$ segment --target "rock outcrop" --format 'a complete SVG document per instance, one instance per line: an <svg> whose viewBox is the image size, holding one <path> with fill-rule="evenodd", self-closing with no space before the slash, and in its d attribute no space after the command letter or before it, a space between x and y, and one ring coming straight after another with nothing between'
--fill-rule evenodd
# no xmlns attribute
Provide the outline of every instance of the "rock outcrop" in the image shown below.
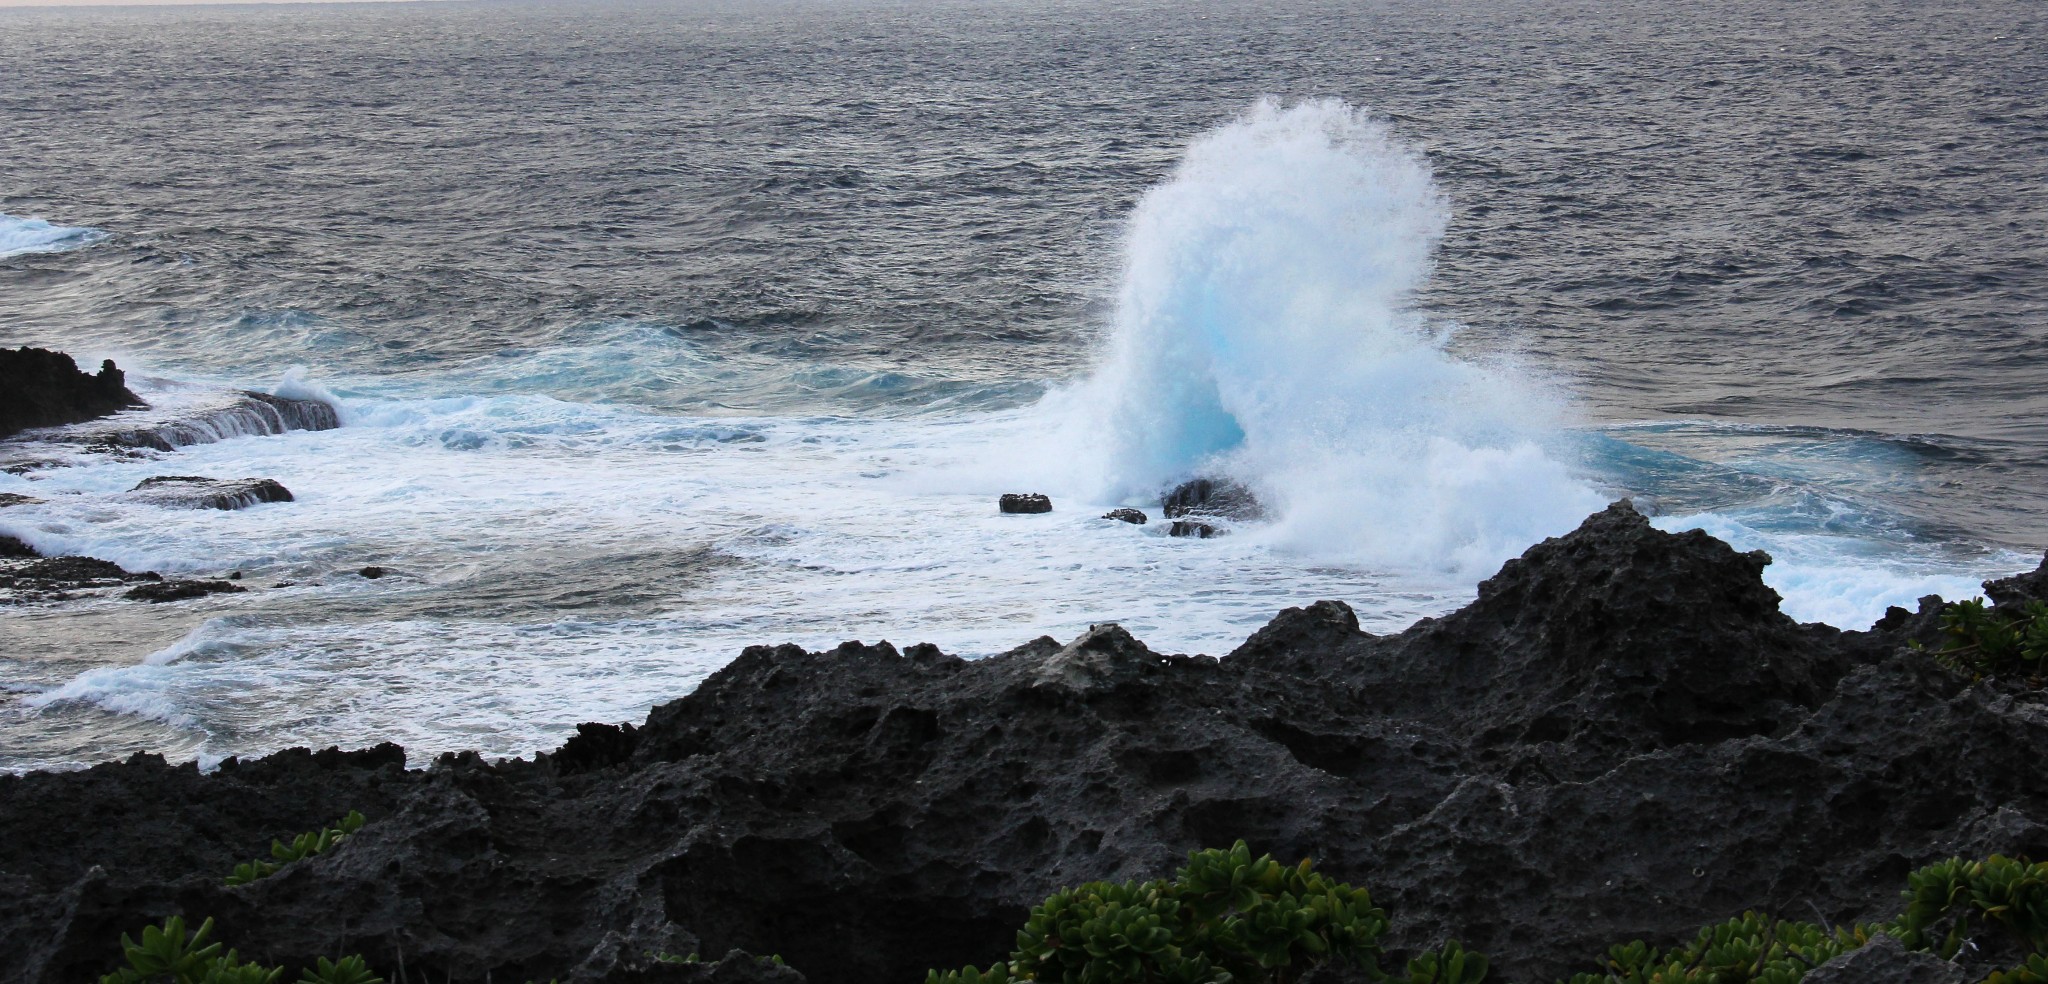
<svg viewBox="0 0 2048 984"><path fill-rule="evenodd" d="M59 602L85 597L109 596L118 592L122 598L157 603L183 600L218 593L241 593L247 589L225 580L167 579L153 571L131 572L114 563L89 557L70 556L44 557L26 543L14 537L0 533L0 605Z"/></svg>
<svg viewBox="0 0 2048 984"><path fill-rule="evenodd" d="M225 394L217 405L192 407L164 415L145 414L62 435L65 440L98 448L166 451L238 437L278 435L291 431L320 431L340 427L339 414L333 405L320 400L279 397L251 390Z"/></svg>
<svg viewBox="0 0 2048 984"><path fill-rule="evenodd" d="M120 934L172 913L216 917L221 939L275 963L355 951L418 980L671 980L650 954L781 954L790 970L821 984L921 980L925 969L1001 959L1028 907L1062 885L1170 874L1190 850L1239 840L1370 888L1391 916L1396 951L1455 937L1493 957L1495 981L1520 984L1590 969L1611 942L1669 942L1750 907L1839 922L1893 916L1905 872L1948 855L2048 854L2048 698L1961 680L1905 646L1932 610L1857 633L1791 622L1758 576L1766 561L1698 533L1664 534L1622 503L1505 566L1466 608L1391 636L1364 633L1348 607L1331 601L1285 611L1223 659L1156 653L1118 626L1098 626L1067 645L1045 637L1000 656L966 662L927 646L752 647L686 697L655 707L639 727L586 725L555 754L493 764L467 753L409 772L396 746L230 760L211 776L146 755L76 773L0 777L0 964L28 982L89 980L114 965ZM239 889L221 883L232 865L354 809L371 823L337 849ZM741 955L718 962L739 980L771 966Z"/></svg>
<svg viewBox="0 0 2048 984"><path fill-rule="evenodd" d="M1052 512L1052 503L1046 495L1035 493L1007 493L999 498L999 511L1006 514L1036 514Z"/></svg>
<svg viewBox="0 0 2048 984"><path fill-rule="evenodd" d="M209 509L229 511L265 503L295 501L292 493L274 479L216 479L198 476L158 476L142 480L126 497L130 499L172 508Z"/></svg>
<svg viewBox="0 0 2048 984"><path fill-rule="evenodd" d="M0 439L28 429L81 423L143 404L126 386L124 373L109 360L104 362L96 376L81 372L73 359L64 353L23 346L14 350L0 349Z"/></svg>
<svg viewBox="0 0 2048 984"><path fill-rule="evenodd" d="M1254 520L1264 516L1264 507L1247 487L1228 479L1197 478L1180 484L1162 496L1162 510L1168 519L1174 520L1168 531L1171 536L1207 538L1225 533L1231 522Z"/></svg>

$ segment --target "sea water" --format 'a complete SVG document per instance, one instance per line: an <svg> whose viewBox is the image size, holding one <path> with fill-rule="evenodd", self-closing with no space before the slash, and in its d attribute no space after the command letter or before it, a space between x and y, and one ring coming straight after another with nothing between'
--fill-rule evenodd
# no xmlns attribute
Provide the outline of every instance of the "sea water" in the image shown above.
<svg viewBox="0 0 2048 984"><path fill-rule="evenodd" d="M1281 608L1334 597L1380 632L1455 608L1504 560L1625 494L1670 530L1698 528L1776 559L1765 575L1794 617L1856 628L1927 593L1968 597L1982 577L2032 567L2045 539L2040 342L2044 340L2043 117L2028 96L2047 78L2038 5L1885 6L1874 16L1756 6L1679 11L1651 5L1094 5L798 2L751 5L425 5L0 12L0 53L24 83L0 94L9 158L0 196L0 340L119 360L141 396L166 407L243 387L335 403L344 427L201 443L164 456L76 455L0 476L0 489L43 500L0 510L0 530L39 547L187 577L239 573L251 592L159 606L99 599L0 611L0 768L71 767L145 748L203 761L305 743L526 754L555 745L581 720L634 720L756 643L925 642L971 657L1117 620L1160 651L1225 653ZM1253 488L1269 515L1203 541L1099 518L1198 473ZM277 478L298 500L225 513L166 510L119 494L160 473ZM994 498L1012 490L1051 494L1051 515L1000 516Z"/></svg>

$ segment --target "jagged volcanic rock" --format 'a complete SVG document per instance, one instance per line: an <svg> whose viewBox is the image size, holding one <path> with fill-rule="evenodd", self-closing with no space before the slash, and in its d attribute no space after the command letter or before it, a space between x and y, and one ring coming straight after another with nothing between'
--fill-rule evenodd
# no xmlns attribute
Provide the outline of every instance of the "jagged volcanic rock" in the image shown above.
<svg viewBox="0 0 2048 984"><path fill-rule="evenodd" d="M222 940L279 963L353 951L417 978L645 980L651 953L775 953L816 983L917 982L925 970L1004 957L1027 907L1064 884L1168 875L1190 850L1238 840L1368 886L1392 917L1397 949L1455 937L1492 956L1499 982L1547 982L1593 964L1609 944L1639 937L1666 944L1749 907L1832 921L1891 916L1909 869L1954 854L2048 854L2048 701L1972 684L1903 646L1933 610L1859 633L1791 623L1757 575L1766 561L1699 534L1665 535L1623 503L1506 565L1465 609L1389 636L1368 635L1338 602L1287 610L1225 659L1156 654L1115 625L970 663L925 646L756 647L636 728L587 725L555 755L495 764L464 754L404 772L400 750L281 754L204 774L145 756L79 773L0 778L0 964L30 982L87 980L113 966L119 934L174 912L217 917ZM240 889L220 882L233 864L354 808L371 823L338 849Z"/></svg>
<svg viewBox="0 0 2048 984"><path fill-rule="evenodd" d="M68 354L23 346L14 350L0 349L0 439L27 429L79 423L143 404L127 387L124 374L111 360L103 362L97 375L82 373Z"/></svg>
<svg viewBox="0 0 2048 984"><path fill-rule="evenodd" d="M275 479L215 479L199 476L158 476L144 479L128 494L128 498L174 508L233 510L264 503L295 501L292 493Z"/></svg>
<svg viewBox="0 0 2048 984"><path fill-rule="evenodd" d="M1880 934L1867 945L1838 957L1815 969L1802 979L1802 984L1964 984L1965 978L1962 968L1929 953L1910 951L1896 939Z"/></svg>

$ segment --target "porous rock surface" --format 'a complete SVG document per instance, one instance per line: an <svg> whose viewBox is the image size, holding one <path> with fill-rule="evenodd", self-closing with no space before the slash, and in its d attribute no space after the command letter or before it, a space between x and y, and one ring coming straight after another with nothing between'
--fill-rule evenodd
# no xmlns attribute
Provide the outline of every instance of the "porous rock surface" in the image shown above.
<svg viewBox="0 0 2048 984"><path fill-rule="evenodd" d="M402 750L287 752L202 773L146 755L76 773L0 777L0 965L23 982L90 980L118 960L118 936L171 913L217 917L220 936L250 957L286 963L359 950L385 973L432 980L795 980L845 984L921 980L924 970L1003 958L1028 907L1062 885L1170 874L1190 850L1238 840L1369 887L1391 916L1397 950L1456 937L1493 957L1495 982L1547 982L1589 968L1611 942L1688 940L1701 924L1754 908L1837 921L1892 916L1908 870L1954 854L2048 854L2048 710L2041 697L1953 677L1904 644L1936 633L1931 602L1862 633L1792 623L1758 575L1766 561L1703 535L1660 533L1623 502L1505 566L1466 608L1391 636L1368 635L1338 602L1287 610L1224 659L1157 654L1115 625L970 663L925 646L756 647L637 726L585 725L555 755L491 764L470 753L407 772ZM336 850L239 889L221 883L232 864L353 809L371 823ZM783 956L786 970L742 955L679 972L649 955L737 951Z"/></svg>
<svg viewBox="0 0 2048 984"><path fill-rule="evenodd" d="M1803 978L1801 984L1966 984L1963 968L1930 953L1911 951L1896 939L1879 934L1867 945L1839 956L1812 971Z"/></svg>
<svg viewBox="0 0 2048 984"><path fill-rule="evenodd" d="M124 373L110 361L104 361L97 375L80 372L75 361L64 353L24 346L15 350L0 348L0 439L27 429L74 424L143 404L126 386Z"/></svg>

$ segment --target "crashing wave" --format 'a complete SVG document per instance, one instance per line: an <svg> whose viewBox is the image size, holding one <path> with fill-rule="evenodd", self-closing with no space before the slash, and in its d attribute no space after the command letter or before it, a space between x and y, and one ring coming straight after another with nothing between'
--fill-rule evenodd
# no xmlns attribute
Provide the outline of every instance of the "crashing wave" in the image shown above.
<svg viewBox="0 0 2048 984"><path fill-rule="evenodd" d="M0 259L23 255L60 252L91 245L109 237L105 231L87 227L59 226L42 219L17 217L0 212Z"/></svg>

